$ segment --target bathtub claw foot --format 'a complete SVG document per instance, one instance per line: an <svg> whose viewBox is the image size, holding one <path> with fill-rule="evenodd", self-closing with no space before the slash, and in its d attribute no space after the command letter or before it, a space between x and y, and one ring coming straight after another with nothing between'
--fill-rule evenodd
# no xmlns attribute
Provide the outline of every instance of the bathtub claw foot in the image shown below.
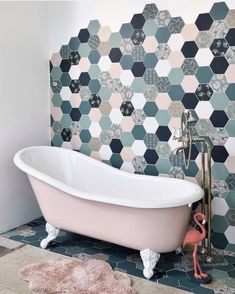
<svg viewBox="0 0 235 294"><path fill-rule="evenodd" d="M48 236L42 240L40 244L41 248L45 249L52 240L56 239L57 235L58 237L59 229L56 228L48 223L46 223L46 231L48 234Z"/></svg>
<svg viewBox="0 0 235 294"><path fill-rule="evenodd" d="M153 275L153 270L156 264L160 258L160 254L149 249L145 249L140 251L140 255L143 262L144 267L143 274L146 279L150 279Z"/></svg>

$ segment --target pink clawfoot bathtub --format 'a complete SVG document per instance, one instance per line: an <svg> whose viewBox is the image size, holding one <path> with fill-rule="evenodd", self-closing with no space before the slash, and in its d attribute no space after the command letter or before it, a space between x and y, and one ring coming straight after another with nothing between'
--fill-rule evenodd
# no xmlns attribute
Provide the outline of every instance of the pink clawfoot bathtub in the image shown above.
<svg viewBox="0 0 235 294"><path fill-rule="evenodd" d="M200 200L204 194L202 189L196 184L184 180L133 174L122 171L77 152L62 148L42 146L21 149L14 157L15 164L28 175L30 181L43 214L47 222L46 229L48 236L41 243L41 248L46 248L49 242L56 238L60 229L69 231L139 250L144 266L143 274L148 279L152 278L154 268L160 257L160 253L169 252L175 250L181 246L187 229L191 211L191 203Z"/></svg>

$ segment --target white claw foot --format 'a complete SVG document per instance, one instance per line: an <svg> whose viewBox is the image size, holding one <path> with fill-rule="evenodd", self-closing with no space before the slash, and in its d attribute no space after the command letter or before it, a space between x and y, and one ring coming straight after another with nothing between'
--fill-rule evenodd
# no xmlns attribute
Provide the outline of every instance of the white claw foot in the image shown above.
<svg viewBox="0 0 235 294"><path fill-rule="evenodd" d="M48 223L46 223L46 230L48 234L48 236L44 239L42 240L40 244L41 248L45 249L52 240L56 239L57 236L59 232L59 229L56 228Z"/></svg>
<svg viewBox="0 0 235 294"><path fill-rule="evenodd" d="M176 254L181 254L182 252L182 247L178 247L175 251Z"/></svg>
<svg viewBox="0 0 235 294"><path fill-rule="evenodd" d="M145 249L141 251L140 250L140 255L143 262L144 267L143 274L146 279L150 279L153 275L153 270L156 264L160 258L160 254L149 249Z"/></svg>

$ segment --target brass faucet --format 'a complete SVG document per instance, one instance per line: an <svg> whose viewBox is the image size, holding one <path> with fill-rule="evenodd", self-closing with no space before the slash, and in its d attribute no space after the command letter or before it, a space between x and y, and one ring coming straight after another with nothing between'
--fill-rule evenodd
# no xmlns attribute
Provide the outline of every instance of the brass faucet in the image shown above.
<svg viewBox="0 0 235 294"><path fill-rule="evenodd" d="M184 164L186 169L190 168L189 167L190 162L192 147L192 143L200 143L201 147L201 162L202 168L201 175L202 187L205 192L207 191L208 204L206 210L206 200L203 196L202 203L202 212L207 215L208 228L207 229L207 249L205 245L205 240L203 241L201 253L206 254L206 258L207 262L212 262L211 247L211 202L212 198L211 187L211 147L208 140L206 138L195 135L192 135L190 127L191 124L197 122L197 119L193 117L192 113L188 110L185 110L181 116L181 129L173 131L173 139L178 141L182 143L182 145L174 149L172 152L173 155L177 155L181 150L184 155ZM186 160L185 150L187 149L189 150L188 154L188 158ZM205 164L205 154L207 151L207 164ZM206 180L206 165L208 174L207 181Z"/></svg>

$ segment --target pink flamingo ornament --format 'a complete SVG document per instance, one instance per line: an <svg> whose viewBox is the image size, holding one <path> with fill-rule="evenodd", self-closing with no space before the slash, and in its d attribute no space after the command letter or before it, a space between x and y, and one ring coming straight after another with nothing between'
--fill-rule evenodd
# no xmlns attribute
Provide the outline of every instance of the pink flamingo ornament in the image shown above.
<svg viewBox="0 0 235 294"><path fill-rule="evenodd" d="M194 215L194 219L196 223L200 228L202 232L199 232L199 231L195 229L191 229L186 233L183 244L183 248L186 244L194 244L193 256L194 266L194 277L197 279L210 278L210 277L207 273L203 273L201 268L197 259L197 255L198 243L203 240L206 236L206 231L204 227L204 226L206 222L206 217L203 213L199 212L198 212ZM203 218L202 219L202 225L199 221L199 217Z"/></svg>

